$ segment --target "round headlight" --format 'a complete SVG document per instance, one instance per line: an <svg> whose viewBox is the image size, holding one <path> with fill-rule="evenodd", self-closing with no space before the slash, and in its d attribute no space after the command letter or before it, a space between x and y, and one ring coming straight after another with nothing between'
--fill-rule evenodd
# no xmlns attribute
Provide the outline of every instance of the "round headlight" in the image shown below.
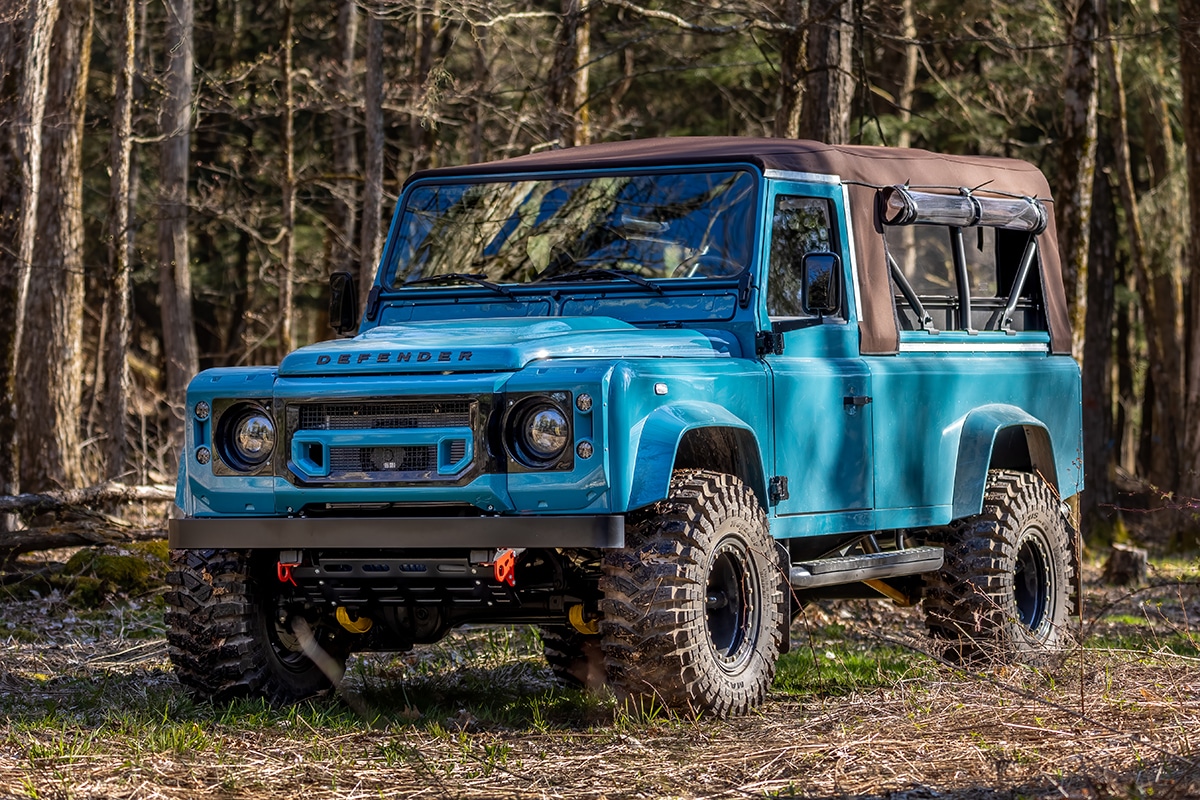
<svg viewBox="0 0 1200 800"><path fill-rule="evenodd" d="M223 414L219 425L217 441L223 459L229 467L239 471L250 471L265 463L271 457L276 441L276 432L273 418L259 405L245 404L230 409Z"/></svg>
<svg viewBox="0 0 1200 800"><path fill-rule="evenodd" d="M570 420L566 411L551 397L540 395L526 398L515 405L508 417L506 438L509 452L517 461L531 468L548 468L557 463L567 450L572 440Z"/></svg>
<svg viewBox="0 0 1200 800"><path fill-rule="evenodd" d="M233 445L239 456L248 463L255 465L260 464L268 458L273 450L275 439L274 425L268 416L261 413L250 413L241 417L236 424L233 436Z"/></svg>
<svg viewBox="0 0 1200 800"><path fill-rule="evenodd" d="M568 441L568 424L564 414L556 407L544 406L532 411L526 418L524 434L527 445L534 454L543 459L551 459L559 455L564 449Z"/></svg>

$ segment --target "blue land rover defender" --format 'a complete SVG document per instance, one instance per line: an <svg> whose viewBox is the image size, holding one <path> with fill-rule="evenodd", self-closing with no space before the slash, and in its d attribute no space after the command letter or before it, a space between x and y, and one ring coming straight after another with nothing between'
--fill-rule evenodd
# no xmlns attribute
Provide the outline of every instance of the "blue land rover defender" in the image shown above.
<svg viewBox="0 0 1200 800"><path fill-rule="evenodd" d="M1082 489L1080 377L1073 358L1048 185L1036 167L1014 160L772 139L716 138L631 141L540 153L505 161L416 173L405 185L361 320L350 275L332 277L331 321L344 338L303 347L274 367L214 369L198 374L187 391L187 441L180 469L167 617L170 657L181 682L201 699L256 693L283 702L326 690L355 651L403 651L467 623L539 625L551 669L565 683L603 682L622 699L717 715L743 713L765 699L794 613L813 597L878 598L923 606L928 628L952 653L1028 656L1062 644L1072 605L1077 547L1064 500Z"/></svg>

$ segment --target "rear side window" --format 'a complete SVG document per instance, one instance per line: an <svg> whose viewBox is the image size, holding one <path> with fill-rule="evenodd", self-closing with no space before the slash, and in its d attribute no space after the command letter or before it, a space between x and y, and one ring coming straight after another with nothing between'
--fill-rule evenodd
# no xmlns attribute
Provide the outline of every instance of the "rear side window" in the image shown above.
<svg viewBox="0 0 1200 800"><path fill-rule="evenodd" d="M1027 331L1048 330L1041 293L1040 265L1035 230L1015 230L984 225L961 226L921 223L883 225L898 320L902 330ZM1015 298L1012 290L1020 281ZM1029 261L1022 277L1022 266Z"/></svg>

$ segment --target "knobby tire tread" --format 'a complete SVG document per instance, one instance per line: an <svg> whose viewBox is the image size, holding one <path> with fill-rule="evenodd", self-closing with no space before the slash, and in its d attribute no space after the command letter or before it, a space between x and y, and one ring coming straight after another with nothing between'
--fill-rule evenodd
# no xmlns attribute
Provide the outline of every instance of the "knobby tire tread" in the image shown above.
<svg viewBox="0 0 1200 800"><path fill-rule="evenodd" d="M948 642L947 655L956 660L970 660L982 657L1033 662L1068 643L1067 618L1075 597L1075 535L1059 509L1059 498L1039 475L1007 470L991 470L981 513L953 524L942 537L946 560L941 570L925 576L923 607L927 629L935 638ZM1046 631L1030 631L1015 615L1015 565L1023 532L1032 524L1045 531L1052 582L1048 594L1050 620Z"/></svg>
<svg viewBox="0 0 1200 800"><path fill-rule="evenodd" d="M281 676L272 666L275 656L263 634L260 616L273 610L259 606L261 601L255 597L249 552L225 550L173 550L167 581L169 588L165 595L168 654L180 683L197 699L218 702L244 696L262 696L275 705L296 701L328 689L330 683L315 668L294 676Z"/></svg>
<svg viewBox="0 0 1200 800"><path fill-rule="evenodd" d="M601 629L607 676L619 699L642 710L658 706L721 717L743 714L766 699L781 645L780 615L787 614L787 598L765 517L752 492L735 477L705 470L676 471L669 498L630 518L625 550L606 554L600 586L603 592ZM758 574L761 612L756 644L748 665L737 675L724 672L711 653L704 601L707 575L701 575L709 552L731 528L744 538Z"/></svg>

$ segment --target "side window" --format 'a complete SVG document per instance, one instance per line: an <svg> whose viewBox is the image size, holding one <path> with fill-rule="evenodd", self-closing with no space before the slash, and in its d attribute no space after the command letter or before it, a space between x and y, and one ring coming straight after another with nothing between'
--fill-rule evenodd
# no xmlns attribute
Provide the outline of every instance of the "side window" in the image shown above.
<svg viewBox="0 0 1200 800"><path fill-rule="evenodd" d="M768 315L773 318L806 316L801 303L801 264L804 254L812 252L832 252L835 244L832 224L833 214L830 202L826 199L781 195L776 198L773 216L767 298Z"/></svg>
<svg viewBox="0 0 1200 800"><path fill-rule="evenodd" d="M931 224L885 225L884 233L891 269L897 313L902 329L1000 331L1047 330L1041 295L1035 237L1033 233L985 226L959 227ZM1010 297L1023 262L1029 256L1031 262L1017 298ZM955 252L961 245L961 273ZM969 306L969 319L963 308Z"/></svg>

